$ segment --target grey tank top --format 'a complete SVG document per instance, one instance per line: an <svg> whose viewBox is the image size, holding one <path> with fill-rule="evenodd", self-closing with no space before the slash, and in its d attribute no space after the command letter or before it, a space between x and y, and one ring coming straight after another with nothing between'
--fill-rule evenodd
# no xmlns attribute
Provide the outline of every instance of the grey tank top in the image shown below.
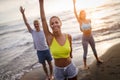
<svg viewBox="0 0 120 80"><path fill-rule="evenodd" d="M34 44L34 48L37 50L42 51L43 50L47 50L48 48L48 47L45 36L43 31L40 31L38 32L34 30L31 30L30 32L32 35L33 40Z"/></svg>

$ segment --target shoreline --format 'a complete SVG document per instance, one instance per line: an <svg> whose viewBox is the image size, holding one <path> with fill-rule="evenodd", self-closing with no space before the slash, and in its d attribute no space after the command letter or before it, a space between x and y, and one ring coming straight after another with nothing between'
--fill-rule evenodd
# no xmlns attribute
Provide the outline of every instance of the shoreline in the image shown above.
<svg viewBox="0 0 120 80"><path fill-rule="evenodd" d="M120 58L119 59L120 55L119 56L120 49L120 43L116 43L118 44L115 44L111 47L105 52L104 53L100 58L103 59L104 63L100 65L96 65L96 61L94 61L89 65L90 69L86 70L84 70L80 67L82 66L77 66L77 68L79 68L78 76L78 80L119 80L120 78L120 62L119 64ZM42 69L42 67L38 67L40 68L36 68L32 70L31 71L26 73L22 76L20 80L43 80L45 79L45 75Z"/></svg>

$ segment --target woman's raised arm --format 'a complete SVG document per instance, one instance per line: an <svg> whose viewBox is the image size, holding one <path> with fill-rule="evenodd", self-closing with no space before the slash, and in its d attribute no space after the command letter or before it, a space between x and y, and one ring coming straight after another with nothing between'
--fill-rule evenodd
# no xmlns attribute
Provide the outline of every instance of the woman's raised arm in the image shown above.
<svg viewBox="0 0 120 80"><path fill-rule="evenodd" d="M49 31L48 24L47 23L45 14L44 9L44 0L39 0L40 10L40 12L42 23L43 28L46 38L50 35L51 35L51 32Z"/></svg>
<svg viewBox="0 0 120 80"><path fill-rule="evenodd" d="M79 19L79 17L78 17L75 5L76 4L76 0L73 0L74 12L76 18L78 22L80 22Z"/></svg>

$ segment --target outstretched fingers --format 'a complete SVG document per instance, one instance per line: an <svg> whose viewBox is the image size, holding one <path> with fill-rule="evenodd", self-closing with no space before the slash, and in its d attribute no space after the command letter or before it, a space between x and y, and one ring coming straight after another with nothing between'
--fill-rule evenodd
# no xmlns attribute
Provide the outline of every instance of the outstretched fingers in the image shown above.
<svg viewBox="0 0 120 80"><path fill-rule="evenodd" d="M23 13L24 13L25 10L26 9L21 6L20 7L20 12Z"/></svg>

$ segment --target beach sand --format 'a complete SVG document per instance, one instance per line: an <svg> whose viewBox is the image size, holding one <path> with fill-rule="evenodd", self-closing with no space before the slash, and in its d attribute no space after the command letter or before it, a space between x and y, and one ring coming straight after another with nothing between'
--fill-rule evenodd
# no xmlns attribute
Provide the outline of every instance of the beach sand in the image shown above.
<svg viewBox="0 0 120 80"><path fill-rule="evenodd" d="M100 58L105 62L99 65L96 64L96 61L95 61L91 64L88 66L91 67L87 70L83 70L81 67L77 67L79 68L78 76L78 80L120 80L120 61L119 63L120 59L120 43L119 43L115 45L110 48L100 57ZM42 67L34 69L33 70L27 73L25 73L20 80L45 80L45 75L42 69Z"/></svg>
<svg viewBox="0 0 120 80"><path fill-rule="evenodd" d="M78 76L78 80L120 80L120 43L119 43L115 45L110 48L100 57L104 62L103 64L97 65L96 62L95 60L90 66L90 69L88 70L84 70L80 69L79 72Z"/></svg>

